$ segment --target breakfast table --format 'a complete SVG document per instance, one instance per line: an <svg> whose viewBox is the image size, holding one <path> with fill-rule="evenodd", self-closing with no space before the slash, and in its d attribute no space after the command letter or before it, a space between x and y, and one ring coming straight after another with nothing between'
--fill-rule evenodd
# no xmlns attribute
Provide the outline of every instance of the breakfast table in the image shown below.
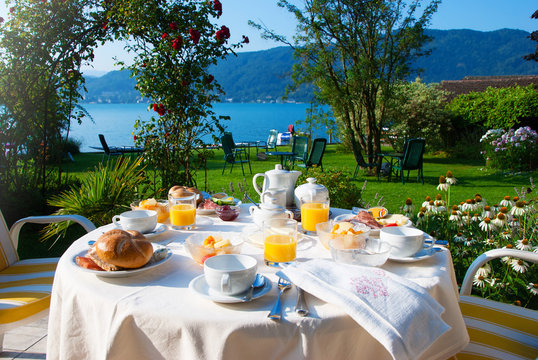
<svg viewBox="0 0 538 360"><path fill-rule="evenodd" d="M263 261L263 250L255 242L245 241L240 252L252 256L258 261L258 271L271 281L270 291L248 302L217 303L188 286L203 273L203 267L195 262L185 248L184 241L191 234L198 232L219 233L226 237L243 237L255 228L247 204L243 204L238 218L234 221L224 222L214 215L197 216L195 229L187 231L167 230L150 239L166 245L172 255L162 265L124 277L101 277L77 267L74 258L88 249L90 241L94 241L104 232L115 227L111 224L101 227L75 241L60 259L54 280L48 327L47 358L52 359L309 359L387 359L393 358L384 346L340 307L305 292L309 314L303 318L294 312L298 289L294 286L282 295L282 320L274 321L267 317L278 294L276 269L267 267ZM420 355L419 359L446 359L458 353L468 342L468 336L458 305L458 291L450 252L442 247L430 257L414 262L388 261L380 268L411 281L427 291L444 309L441 316L449 328ZM331 258L330 252L321 245L316 236L303 235L297 246L297 262L305 262L309 259ZM332 217L351 211L331 208ZM427 334L431 328L424 326L420 333Z"/></svg>

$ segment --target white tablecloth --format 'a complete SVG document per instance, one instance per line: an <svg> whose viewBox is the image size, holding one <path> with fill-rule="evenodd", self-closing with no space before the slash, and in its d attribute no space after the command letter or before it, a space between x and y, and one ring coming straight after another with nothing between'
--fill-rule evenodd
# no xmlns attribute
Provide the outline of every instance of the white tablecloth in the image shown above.
<svg viewBox="0 0 538 360"><path fill-rule="evenodd" d="M289 289L283 296L283 321L277 322L268 319L267 315L277 297L277 288L274 282L270 293L249 303L223 304L213 302L189 290L189 281L203 273L203 267L194 262L181 243L191 232L169 230L157 240L174 239L169 246L173 253L172 259L153 271L126 278L103 278L77 269L72 260L75 255L88 248L88 241L96 238L104 231L111 229L114 225L107 225L88 234L75 242L60 259L54 281L49 320L47 348L47 359L303 359L391 359L384 347L338 307L306 294L311 316L301 318L293 311L296 300L296 288ZM413 281L426 289L445 309L442 318L451 328L422 355L421 359L445 359L460 351L469 341L458 305L457 287L450 253L444 249L428 259L412 263L387 262L383 268ZM243 205L241 214L235 222L224 222L216 217L197 217L197 231L226 231L241 232L245 226L252 226L252 220L248 212L248 206ZM298 260L316 257L330 257L329 252L313 237L307 237L298 245ZM263 250L245 242L241 252L255 256L259 262L259 271L275 282L277 278L275 271L263 265ZM331 209L334 216L346 212L339 209Z"/></svg>

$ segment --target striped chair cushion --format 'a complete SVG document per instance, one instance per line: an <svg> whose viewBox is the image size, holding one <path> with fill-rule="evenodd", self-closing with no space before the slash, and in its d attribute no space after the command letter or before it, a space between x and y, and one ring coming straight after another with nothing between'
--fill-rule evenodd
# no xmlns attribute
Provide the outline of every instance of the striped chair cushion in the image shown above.
<svg viewBox="0 0 538 360"><path fill-rule="evenodd" d="M40 313L47 310L50 304L50 297L55 270L59 259L57 258L49 258L47 259L34 259L21 261L1 271L0 272L0 333L14 327L15 323Z"/></svg>
<svg viewBox="0 0 538 360"><path fill-rule="evenodd" d="M538 355L538 311L528 309L481 298L474 296L460 296L460 306L470 337L470 344L456 356L458 360L471 359L475 360L490 359L509 360L524 359L536 359Z"/></svg>

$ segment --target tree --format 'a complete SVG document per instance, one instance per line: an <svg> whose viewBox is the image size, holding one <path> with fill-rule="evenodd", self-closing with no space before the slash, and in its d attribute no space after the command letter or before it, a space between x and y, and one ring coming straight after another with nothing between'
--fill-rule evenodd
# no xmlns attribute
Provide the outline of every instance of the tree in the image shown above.
<svg viewBox="0 0 538 360"><path fill-rule="evenodd" d="M535 52L524 56L523 58L526 60L533 60L538 62L538 31L533 31L529 36L529 38L533 41L537 42ZM538 10L536 10L531 16L531 18L536 19L538 19Z"/></svg>
<svg viewBox="0 0 538 360"><path fill-rule="evenodd" d="M55 160L60 164L63 151L63 144L67 141L70 123L73 119L79 121L86 113L76 105L81 96L80 91L84 80L79 71L81 64L91 60L97 40L105 37L97 13L84 12L83 9L99 6L96 1L44 1L18 0L11 2L9 20L0 18L0 46L3 50L0 54L0 115L0 173L1 185L4 193L9 189L15 192L33 192L38 188L45 195L53 171L49 165ZM59 166L57 186L61 186L62 178L61 165Z"/></svg>
<svg viewBox="0 0 538 360"><path fill-rule="evenodd" d="M386 120L390 125L390 133L400 135L388 139L392 146L402 152L405 139L411 137L420 137L426 139L426 143L432 149L443 149L447 144L443 142L448 136L452 135L451 130L452 130L450 113L445 109L447 102L447 92L441 89L438 84L425 84L418 78L413 82L401 82L393 86L393 97L387 104Z"/></svg>
<svg viewBox="0 0 538 360"><path fill-rule="evenodd" d="M420 1L358 0L304 0L304 8L300 9L286 0L279 0L278 5L293 13L298 21L298 34L293 45L281 36L266 28L251 22L252 25L264 31L262 36L287 43L295 47L294 55L299 61L294 67L293 78L295 85L312 82L317 86L316 95L321 102L330 105L335 117L343 128L343 134L351 145L355 158L362 157L363 149L371 159L380 151L381 130L386 123L386 104L392 95L391 87L396 81L404 79L411 73L410 63L416 57L424 54L421 47L429 39L424 33L424 29L437 8L439 0L434 0L422 8ZM419 10L423 12L416 17Z"/></svg>
<svg viewBox="0 0 538 360"><path fill-rule="evenodd" d="M137 143L145 147L145 161L160 172L163 187L167 188L175 184L194 185L193 173L203 162L205 144L201 140L204 135L213 134L224 130L220 122L224 117L218 118L213 111L211 103L218 100L223 91L208 71L209 66L215 64L236 48L241 47L242 43L229 45L230 30L225 26L219 26L211 22L212 18L218 18L222 13L222 5L219 0L209 1L194 1L178 0L165 2L158 0L116 1L107 13L110 27L121 27L122 34L135 38L127 49L136 53L133 65L128 67L136 79L136 88L142 96L151 100L150 110L158 114L147 122L137 121L134 134ZM246 37L242 42L249 42Z"/></svg>

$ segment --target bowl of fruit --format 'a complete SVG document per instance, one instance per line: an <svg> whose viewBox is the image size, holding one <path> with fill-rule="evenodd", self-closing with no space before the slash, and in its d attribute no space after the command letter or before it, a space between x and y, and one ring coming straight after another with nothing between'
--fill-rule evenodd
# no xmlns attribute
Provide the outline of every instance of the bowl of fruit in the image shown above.
<svg viewBox="0 0 538 360"><path fill-rule="evenodd" d="M350 222L343 221L339 222L331 221L320 223L316 224L316 231L320 241L325 248L329 250L329 241L339 239L344 246L351 248L357 248L364 247L370 231L369 227L363 224L354 224Z"/></svg>
<svg viewBox="0 0 538 360"><path fill-rule="evenodd" d="M194 260L199 264L203 264L206 259L213 256L225 254L239 254L243 243L244 242L239 234L228 232L223 233L215 232L207 232L192 234L186 239L185 244L188 251Z"/></svg>

